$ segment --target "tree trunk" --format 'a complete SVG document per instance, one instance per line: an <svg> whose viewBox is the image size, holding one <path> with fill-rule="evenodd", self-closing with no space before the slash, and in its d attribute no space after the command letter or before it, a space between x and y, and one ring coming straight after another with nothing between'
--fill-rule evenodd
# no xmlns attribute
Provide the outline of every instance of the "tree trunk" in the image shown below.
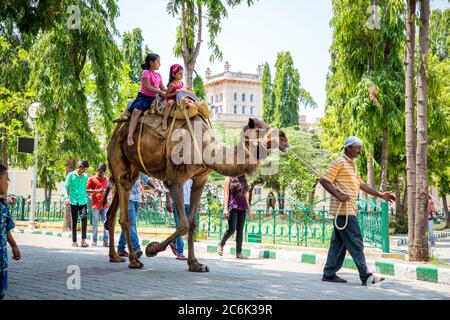
<svg viewBox="0 0 450 320"><path fill-rule="evenodd" d="M8 168L8 156L7 151L8 137L6 132L6 128L3 128L2 131L2 135L3 137L1 145L1 154L2 152L1 160L1 164Z"/></svg>
<svg viewBox="0 0 450 320"><path fill-rule="evenodd" d="M414 241L415 206L416 178L416 144L415 123L414 119L415 113L415 85L414 81L415 75L414 63L415 57L415 34L416 30L415 23L415 14L416 0L407 0L407 7L406 41L405 60L405 122L407 166L406 170L407 174L407 201L408 223L408 242L409 252L411 252L413 247Z"/></svg>
<svg viewBox="0 0 450 320"><path fill-rule="evenodd" d="M386 191L388 164L388 129L386 125L383 129L382 140L381 161L381 172L380 185L380 189L383 193L384 192Z"/></svg>
<svg viewBox="0 0 450 320"><path fill-rule="evenodd" d="M427 78L428 61L427 57L429 48L429 41L428 37L429 31L429 19L430 13L429 0L420 0L420 19L419 44L420 49L419 58L418 83L417 96L417 134L416 167L416 211L414 248L410 256L415 261L429 261L429 255L427 229L428 203L429 192L428 187L428 166L427 162L428 148L428 133L427 110L428 105Z"/></svg>
<svg viewBox="0 0 450 320"><path fill-rule="evenodd" d="M445 193L444 196L442 198L444 208L443 208L446 218L446 228L450 228L450 213L448 209L447 199L447 195Z"/></svg>
<svg viewBox="0 0 450 320"><path fill-rule="evenodd" d="M68 205L64 203L63 206L65 210L64 215L64 219L63 230L66 231L70 231L71 229L71 214L70 205ZM68 159L66 163L66 175L75 170L76 164L76 160L72 159Z"/></svg>
<svg viewBox="0 0 450 320"><path fill-rule="evenodd" d="M373 146L369 146L369 149L367 157L367 173L368 185L375 189L376 187L376 179L375 174L374 161ZM373 197L367 194L364 194L369 198L373 198Z"/></svg>
<svg viewBox="0 0 450 320"><path fill-rule="evenodd" d="M193 88L193 76L195 65L194 66L192 62L188 62L190 63L185 64L186 71L184 72L186 73L185 78L186 79L185 84L186 87L192 90Z"/></svg>

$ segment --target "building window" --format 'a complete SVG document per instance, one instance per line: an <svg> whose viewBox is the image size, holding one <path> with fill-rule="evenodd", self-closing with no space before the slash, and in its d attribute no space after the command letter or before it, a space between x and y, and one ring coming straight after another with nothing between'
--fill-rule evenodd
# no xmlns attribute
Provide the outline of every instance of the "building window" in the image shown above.
<svg viewBox="0 0 450 320"><path fill-rule="evenodd" d="M214 96L211 96L211 104L215 103L214 102Z"/></svg>
<svg viewBox="0 0 450 320"><path fill-rule="evenodd" d="M224 101L223 100L223 95L221 92L220 97L220 102Z"/></svg>
<svg viewBox="0 0 450 320"><path fill-rule="evenodd" d="M250 109L250 115L254 115L254 106L251 106Z"/></svg>
<svg viewBox="0 0 450 320"><path fill-rule="evenodd" d="M242 113L243 115L247 114L245 113L246 111L246 107L244 106L242 106Z"/></svg>
<svg viewBox="0 0 450 320"><path fill-rule="evenodd" d="M235 104L234 109L234 114L237 114L237 107Z"/></svg>
<svg viewBox="0 0 450 320"><path fill-rule="evenodd" d="M237 101L238 99L238 93L234 93L234 101Z"/></svg>
<svg viewBox="0 0 450 320"><path fill-rule="evenodd" d="M215 101L217 104L218 100L218 95L216 93L215 97Z"/></svg>
<svg viewBox="0 0 450 320"><path fill-rule="evenodd" d="M254 102L254 96L252 93L250 96L250 102Z"/></svg>
<svg viewBox="0 0 450 320"><path fill-rule="evenodd" d="M246 96L244 92L242 95L242 101L245 102L246 100Z"/></svg>
<svg viewBox="0 0 450 320"><path fill-rule="evenodd" d="M255 195L257 200L261 200L262 196L262 189L260 187L256 187L255 190Z"/></svg>

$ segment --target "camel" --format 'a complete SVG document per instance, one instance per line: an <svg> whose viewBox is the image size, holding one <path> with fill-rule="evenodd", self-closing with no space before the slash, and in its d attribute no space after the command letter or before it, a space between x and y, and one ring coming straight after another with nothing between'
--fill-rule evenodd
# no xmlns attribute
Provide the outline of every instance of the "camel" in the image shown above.
<svg viewBox="0 0 450 320"><path fill-rule="evenodd" d="M129 231L130 225L128 206L130 191L140 172L147 174L164 182L169 191L177 209L179 225L175 232L162 243L153 242L147 245L145 251L146 257L154 257L160 252L165 251L171 242L179 236L188 233L188 267L190 272L209 272L209 268L205 265L199 263L194 254L194 232L196 228L196 221L195 216L199 209L201 197L210 172L215 171L225 176L235 177L255 172L261 160L266 159L272 150L278 149L282 152L286 152L289 148L288 140L284 132L271 128L264 122L257 119L250 119L247 126L243 129L244 137L234 148L227 148L215 139L210 127L204 119L198 115L191 119L191 123L197 128L201 128L202 138L197 145L202 151L211 150L213 155L229 152L234 156L232 163L206 163L204 158L198 165L195 161L195 147L191 148L191 161L185 161L181 164L174 164L171 155L179 152L176 148L178 142L171 139L166 139L155 133L154 129L145 125L139 130L140 124L134 134L134 141L138 141L140 130L142 131L140 146L143 162L139 160L138 143L128 147L126 138L129 122L118 124L107 147L108 160L111 173L111 180L115 186L114 196L108 212L108 218L105 226L108 230L110 235L109 252L110 263L125 262L117 253L114 246L114 232L117 211L120 207L120 217L119 222L126 237L129 253L129 268L138 269L144 266L137 256L132 247ZM188 179L193 179L189 214L186 218L184 207L183 186ZM175 127L189 140L193 140L188 130L187 122L183 120L175 120ZM236 156L240 153L246 155L244 160L237 164ZM257 152L250 152L250 148L255 149L260 146Z"/></svg>

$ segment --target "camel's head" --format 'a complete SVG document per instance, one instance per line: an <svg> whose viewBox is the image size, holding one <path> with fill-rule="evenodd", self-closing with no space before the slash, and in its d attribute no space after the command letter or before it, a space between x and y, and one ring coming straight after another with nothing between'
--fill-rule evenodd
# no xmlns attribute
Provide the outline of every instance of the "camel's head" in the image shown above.
<svg viewBox="0 0 450 320"><path fill-rule="evenodd" d="M243 130L244 135L246 143L252 144L256 147L262 147L270 153L271 150L278 149L282 152L287 152L290 147L288 140L285 133L280 130L275 128L271 128L268 124L263 121L254 118L250 118L247 126Z"/></svg>

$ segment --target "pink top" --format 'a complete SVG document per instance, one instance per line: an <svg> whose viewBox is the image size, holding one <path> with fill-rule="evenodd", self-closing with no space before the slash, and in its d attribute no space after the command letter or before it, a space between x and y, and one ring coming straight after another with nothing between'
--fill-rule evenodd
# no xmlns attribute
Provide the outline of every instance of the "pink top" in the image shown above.
<svg viewBox="0 0 450 320"><path fill-rule="evenodd" d="M182 81L179 81L178 84L174 83L175 82L170 83L168 87L167 94L172 94L176 92L184 87L184 85ZM170 97L166 99L168 101L172 100L176 100L176 96L172 97Z"/></svg>
<svg viewBox="0 0 450 320"><path fill-rule="evenodd" d="M148 70L144 70L142 73L141 82L141 87L140 92L148 96L156 97L158 93L151 92L147 90L146 89L143 84L143 79L145 78L149 79L150 83L150 87L151 86L159 90L162 82L162 78L161 75L157 72L152 72Z"/></svg>

